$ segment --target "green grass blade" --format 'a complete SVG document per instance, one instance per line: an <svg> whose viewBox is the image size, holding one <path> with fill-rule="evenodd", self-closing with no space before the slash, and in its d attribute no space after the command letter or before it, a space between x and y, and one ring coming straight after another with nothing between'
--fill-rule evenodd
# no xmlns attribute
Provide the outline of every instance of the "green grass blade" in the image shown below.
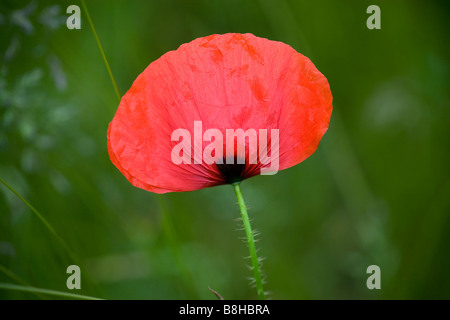
<svg viewBox="0 0 450 320"><path fill-rule="evenodd" d="M66 241L61 237L59 235L52 226L37 209L33 206L13 188L5 181L0 178L0 182L4 185L19 198L22 202L26 204L29 208L47 228L60 243L68 255L71 260L75 263L80 266L82 265L80 259L70 248ZM98 290L95 285L95 283L88 273L86 274L87 278L94 285L94 289L98 292ZM4 270L0 269L3 273L6 269ZM8 272L5 273L9 276Z"/></svg>
<svg viewBox="0 0 450 320"><path fill-rule="evenodd" d="M7 276L18 283L24 286L29 286L29 284L24 280L11 271L7 269L7 268L0 264L0 271L2 272ZM32 292L36 295L37 298L41 299L45 299L46 298L42 295L36 292Z"/></svg>
<svg viewBox="0 0 450 320"><path fill-rule="evenodd" d="M96 31L92 20L87 7L84 0L81 0L82 7L86 14L88 21L93 33L103 59L114 88L116 94L119 101L121 100L121 96L117 85L111 70L107 59L100 41Z"/></svg>
<svg viewBox="0 0 450 320"><path fill-rule="evenodd" d="M18 285L6 283L0 283L0 289L13 290L33 293L36 294L43 294L61 297L63 298L67 298L85 300L104 300L99 298L88 296L69 293L53 290L33 287L29 286Z"/></svg>
<svg viewBox="0 0 450 320"><path fill-rule="evenodd" d="M183 261L179 248L178 240L175 234L169 213L166 205L161 195L157 195L157 201L162 213L162 227L163 231L169 242L169 244L173 252L176 263L180 271L184 278L186 285L190 287L193 294L195 294L193 290L194 289L192 276L189 270ZM112 82L119 102L121 101L121 96L119 91L113 74L110 68L108 61L104 52L99 38L97 34L92 20L87 7L84 0L81 0L82 5L88 19L90 26L95 38L99 49Z"/></svg>
<svg viewBox="0 0 450 320"><path fill-rule="evenodd" d="M7 269L7 268L0 264L0 271L4 273L7 276L13 280L23 285L27 286L29 284L27 283L11 271Z"/></svg>
<svg viewBox="0 0 450 320"><path fill-rule="evenodd" d="M30 209L47 228L62 245L72 258L73 254L70 249L66 242L59 236L51 224L44 218L42 214L23 197L13 188L6 182L2 179L0 177L0 182L4 185L19 198L22 202L26 204Z"/></svg>

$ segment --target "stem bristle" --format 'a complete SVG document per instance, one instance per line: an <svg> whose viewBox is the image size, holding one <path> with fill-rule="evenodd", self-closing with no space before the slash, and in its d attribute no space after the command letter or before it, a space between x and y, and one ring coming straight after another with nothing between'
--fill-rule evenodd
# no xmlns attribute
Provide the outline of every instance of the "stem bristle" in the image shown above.
<svg viewBox="0 0 450 320"><path fill-rule="evenodd" d="M247 209L242 194L239 183L234 183L233 185L238 202L239 207L241 212L241 216L246 236L246 244L249 249L250 257L252 264L249 268L253 273L253 278L251 284L253 283L257 290L258 299L265 300L265 293L263 289L263 285L265 282L265 278L261 272L261 261L257 256L258 251L255 246L256 241L255 237L261 233L252 230L251 225L251 221L248 216Z"/></svg>

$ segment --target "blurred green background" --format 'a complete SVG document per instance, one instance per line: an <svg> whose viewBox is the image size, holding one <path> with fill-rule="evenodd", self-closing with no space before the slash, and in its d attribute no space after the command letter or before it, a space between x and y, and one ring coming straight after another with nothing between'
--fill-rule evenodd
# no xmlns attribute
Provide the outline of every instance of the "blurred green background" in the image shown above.
<svg viewBox="0 0 450 320"><path fill-rule="evenodd" d="M91 0L85 1L122 95L147 65L164 53L198 37L216 33L240 32L285 42L310 58L328 79L335 101L330 127L315 154L301 164L272 176L259 176L243 182L242 188L254 227L260 231L258 246L265 260L263 267L271 299L409 299L450 298L450 187L449 10L449 1L236 1L213 0L195 1L110 1ZM207 286L219 292L226 299L256 299L256 290L249 286L248 254L237 219L240 215L232 187L223 186L193 192L156 195L133 187L110 162L106 146L106 129L119 103L83 8L79 1L0 1L0 176L40 211L72 251L72 255L23 202L0 183L0 282L20 284L68 292L66 268L73 264L81 266L82 288L75 293L110 299L214 299ZM68 30L66 8L73 3L81 7L82 30ZM381 7L381 30L368 30L366 8L373 3ZM367 266L378 265L381 269L381 290L367 290ZM31 299L52 297L0 288L0 299Z"/></svg>

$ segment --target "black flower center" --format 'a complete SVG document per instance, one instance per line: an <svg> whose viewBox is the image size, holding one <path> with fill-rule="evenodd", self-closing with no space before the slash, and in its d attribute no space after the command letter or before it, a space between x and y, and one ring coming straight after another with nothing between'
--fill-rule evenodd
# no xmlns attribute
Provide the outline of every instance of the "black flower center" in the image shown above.
<svg viewBox="0 0 450 320"><path fill-rule="evenodd" d="M219 171L222 175L225 182L229 184L231 184L242 181L245 178L243 174L244 174L244 170L246 166L245 162L242 164L237 161L238 160L236 156L235 155L233 163L231 163L230 158L228 162L224 157L223 162L223 164L216 164Z"/></svg>

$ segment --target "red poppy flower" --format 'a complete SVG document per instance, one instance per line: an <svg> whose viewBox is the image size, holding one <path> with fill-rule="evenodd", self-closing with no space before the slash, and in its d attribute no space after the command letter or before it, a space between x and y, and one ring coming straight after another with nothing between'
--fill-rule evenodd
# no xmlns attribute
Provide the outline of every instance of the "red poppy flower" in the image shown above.
<svg viewBox="0 0 450 320"><path fill-rule="evenodd" d="M217 148L211 155L216 161L209 164L195 157L201 156L210 143L221 141L202 134L211 128L225 137L227 129L255 130L257 140L261 141L261 132L276 130L278 135L277 154L270 143L273 137L268 134L266 152L275 155L279 170L286 169L303 161L315 151L328 126L332 109L332 95L326 78L318 71L310 60L286 44L257 37L251 34L224 34L199 38L165 54L148 66L123 97L108 130L108 150L112 162L133 185L157 193L177 191L189 191L239 181L261 173L261 169L268 166L267 161L257 157L257 162L250 162L254 150L248 150L251 137L247 136L240 142L233 139L232 154L228 154L223 138L223 154ZM203 140L199 143L181 140L176 130L181 128L188 131L193 141L200 134ZM183 148L181 162L173 160L173 153L177 146ZM244 143L244 153L239 151Z"/></svg>

